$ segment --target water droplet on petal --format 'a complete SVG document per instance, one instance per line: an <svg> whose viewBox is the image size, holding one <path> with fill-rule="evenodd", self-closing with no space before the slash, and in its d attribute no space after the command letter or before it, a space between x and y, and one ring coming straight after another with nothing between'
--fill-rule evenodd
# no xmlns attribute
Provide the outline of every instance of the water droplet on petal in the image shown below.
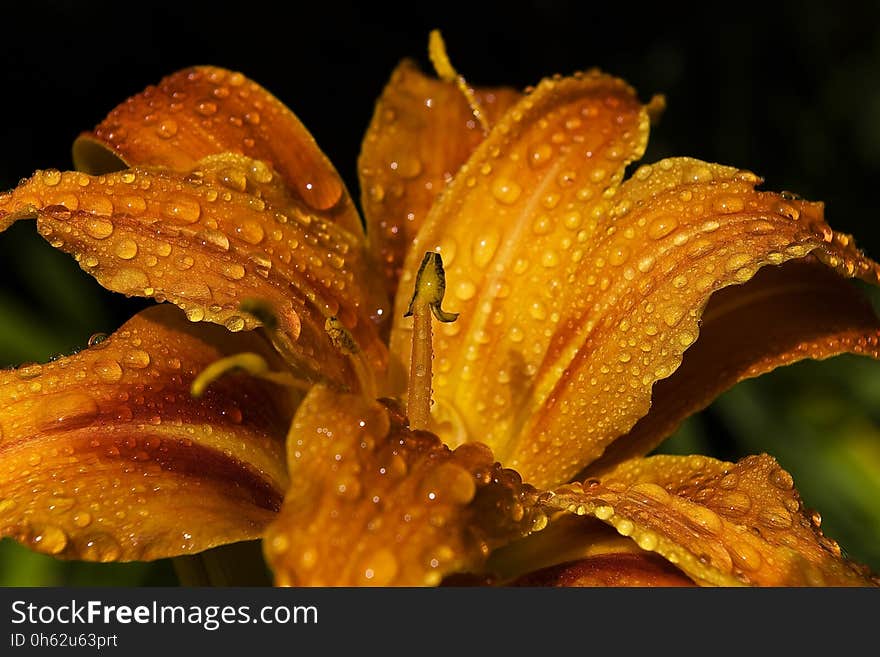
<svg viewBox="0 0 880 657"><path fill-rule="evenodd" d="M122 548L113 536L103 532L85 536L81 550L81 554L85 560L104 562L109 562L118 560L122 553Z"/></svg>
<svg viewBox="0 0 880 657"><path fill-rule="evenodd" d="M648 235L653 239L660 239L672 233L678 227L678 222L675 217L667 215L655 218L650 224L648 228Z"/></svg>
<svg viewBox="0 0 880 657"><path fill-rule="evenodd" d="M114 254L121 259L126 260L132 259L137 255L138 249L137 243L133 240L128 238L125 238L118 241L114 246Z"/></svg>
<svg viewBox="0 0 880 657"><path fill-rule="evenodd" d="M42 365L36 363L22 364L17 370L17 375L20 379L29 380L39 376L42 372Z"/></svg>
<svg viewBox="0 0 880 657"><path fill-rule="evenodd" d="M493 230L480 237L473 242L472 251L472 258L475 265L482 268L487 266L494 256L500 241L500 236L498 232Z"/></svg>
<svg viewBox="0 0 880 657"><path fill-rule="evenodd" d="M128 367L139 369L145 368L150 364L151 360L149 353L140 349L134 349L125 353L123 357L123 363Z"/></svg>
<svg viewBox="0 0 880 657"><path fill-rule="evenodd" d="M522 190L521 186L517 183L511 180L504 178L498 178L492 183L491 190L495 199L501 203L506 205L513 204L520 197Z"/></svg>
<svg viewBox="0 0 880 657"><path fill-rule="evenodd" d="M244 267L238 263L230 263L223 265L221 272L223 276L230 280L239 280L244 277L245 273L246 273Z"/></svg>
<svg viewBox="0 0 880 657"><path fill-rule="evenodd" d="M98 240L105 239L111 235L114 229L113 223L109 220L96 217L93 217L86 220L84 228L85 232L91 237Z"/></svg>
<svg viewBox="0 0 880 657"><path fill-rule="evenodd" d="M185 224L195 223L201 217L201 206L197 200L182 197L166 204L163 209L163 214L170 219L179 221Z"/></svg>
<svg viewBox="0 0 880 657"><path fill-rule="evenodd" d="M54 169L49 169L42 172L42 180L45 185L50 186L54 186L59 184L62 178L60 170Z"/></svg>
<svg viewBox="0 0 880 657"><path fill-rule="evenodd" d="M221 251L228 251L230 246L229 241L225 234L217 230L211 229L206 229L197 233L197 237L202 240L203 244L212 246Z"/></svg>
<svg viewBox="0 0 880 657"><path fill-rule="evenodd" d="M248 221L237 226L236 231L243 241L253 245L256 245L261 243L265 237L264 229L257 223L253 221Z"/></svg>
<svg viewBox="0 0 880 657"><path fill-rule="evenodd" d="M772 485L781 490L786 491L792 490L794 486L794 482L792 476L786 471L780 468L776 468L770 473L769 478Z"/></svg>
<svg viewBox="0 0 880 657"><path fill-rule="evenodd" d="M431 471L425 478L422 484L422 495L430 500L463 505L469 503L473 498L476 492L476 484L472 474L460 466L451 462L447 462L440 465Z"/></svg>
<svg viewBox="0 0 880 657"><path fill-rule="evenodd" d="M122 377L123 372L121 366L116 360L108 359L103 359L95 362L92 367L95 373L101 381L108 383L114 383L119 381Z"/></svg>
<svg viewBox="0 0 880 657"><path fill-rule="evenodd" d="M44 525L32 529L33 534L30 541L35 550L48 554L59 554L67 547L68 541L68 537L63 529L54 525Z"/></svg>
<svg viewBox="0 0 880 657"><path fill-rule="evenodd" d="M245 328L245 321L242 317L238 316L232 316L224 321L224 325L229 331L234 332L239 332Z"/></svg>
<svg viewBox="0 0 880 657"><path fill-rule="evenodd" d="M79 528L84 528L88 526L92 521L92 517L90 513L86 511L80 511L73 514L72 519L74 525Z"/></svg>
<svg viewBox="0 0 880 657"><path fill-rule="evenodd" d="M176 122L172 119L165 119L158 124L156 131L159 136L164 139L168 139L177 134L178 126Z"/></svg>

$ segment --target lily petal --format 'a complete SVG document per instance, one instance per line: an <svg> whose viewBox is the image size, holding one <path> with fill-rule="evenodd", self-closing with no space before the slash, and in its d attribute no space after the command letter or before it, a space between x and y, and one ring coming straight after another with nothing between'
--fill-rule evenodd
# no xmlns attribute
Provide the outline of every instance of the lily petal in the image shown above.
<svg viewBox="0 0 880 657"><path fill-rule="evenodd" d="M615 527L620 534L631 538L640 548L660 554L695 581L705 585L820 586L865 586L880 583L863 567L843 559L837 543L821 534L818 514L807 512L793 486L792 478L770 455L749 456L734 464L700 456L663 456L627 461L602 479L564 486L548 504L578 515L594 516Z"/></svg>
<svg viewBox="0 0 880 657"><path fill-rule="evenodd" d="M460 167L485 137L466 99L456 85L422 73L414 62L405 59L396 68L378 101L363 143L358 168L364 213L371 252L383 268L391 298L396 291L405 255L435 200L444 190ZM521 96L517 91L507 88L481 88L474 90L477 101L489 122L493 123Z"/></svg>
<svg viewBox="0 0 880 657"><path fill-rule="evenodd" d="M203 157L226 152L233 152L270 163L298 199L314 212L319 212L355 235L362 235L362 223L341 178L300 121L286 106L262 87L239 73L215 67L199 66L178 71L118 106L90 133L81 134L74 146L74 161L78 169L94 174L104 174L128 166L160 166L187 172Z"/></svg>
<svg viewBox="0 0 880 657"><path fill-rule="evenodd" d="M698 339L700 316L711 294L723 287L747 282L761 266L806 257L810 252L844 276L859 276L876 284L878 267L854 248L849 237L836 234L824 223L821 206L753 189L760 179L748 172L685 158L667 160L642 168L621 185L624 167L643 152L649 123L647 112L623 83L596 73L579 77L545 82L508 112L459 173L449 191L438 202L419 234L403 275L398 304L411 290L416 255L426 250L447 251L455 243L453 262L446 264L448 311L461 313L459 321L439 329L435 345L435 419L453 428L440 435L453 444L468 439L485 441L503 464L518 470L531 484L544 488L572 478L648 412L653 384L677 370L685 350ZM391 349L407 354L408 324L396 317ZM874 329L862 337L876 340Z"/></svg>
<svg viewBox="0 0 880 657"><path fill-rule="evenodd" d="M671 434L685 418L705 407L724 391L738 382L805 358L822 359L847 352L879 358L880 320L867 300L857 287L810 257L780 266L763 268L747 284L728 287L713 295L702 314L699 339L686 353L680 368L672 376L654 384L650 411L625 435L612 442L603 455L591 464L579 477L596 476L627 459L647 454Z"/></svg>
<svg viewBox="0 0 880 657"><path fill-rule="evenodd" d="M288 465L292 482L277 520L268 529L263 545L278 585L386 585L407 586L437 585L446 574L479 570L490 549L546 524L546 515L534 504L535 492L512 471L501 469L485 446L471 443L452 451L431 433L409 431L403 416L390 405L332 391L316 385L299 407L288 438Z"/></svg>
<svg viewBox="0 0 880 657"><path fill-rule="evenodd" d="M239 309L244 300L258 299L273 307L281 334L305 377L357 387L349 357L334 347L324 328L327 317L336 316L353 337L374 372L381 375L386 363L386 349L380 336L380 322L388 306L380 281L370 273L361 239L289 196L278 176L266 163L230 153L206 158L187 173L157 168L136 168L99 176L51 170L39 172L8 194L0 195L0 220L36 216L39 232L54 246L69 253L106 288L125 294L171 301L184 309L191 321L214 321L233 331L255 328L260 321Z"/></svg>
<svg viewBox="0 0 880 657"><path fill-rule="evenodd" d="M201 551L222 544L258 538L279 507L288 482L281 439L295 404L285 389L239 374L218 381L198 401L191 398L188 390L194 376L215 359L244 350L259 352L271 363L279 364L270 346L258 333L232 334L216 326L190 324L174 306L156 306L141 312L108 338L76 354L42 365L33 364L0 373L0 536L10 536L36 550L61 557L95 561L148 560Z"/></svg>
<svg viewBox="0 0 880 657"><path fill-rule="evenodd" d="M554 329L571 321L582 292L575 283L582 267L594 265L588 258L593 240L605 230L598 223L608 203L603 197L621 181L627 163L641 156L647 143L649 116L630 87L618 79L594 72L563 79L546 79L505 114L459 172L446 193L437 201L408 254L395 305L399 309L411 295L418 262L426 250L436 250L442 255L446 272L448 311L461 313L457 322L440 327L435 338L434 408L458 430L439 434L448 444L459 444L465 437L486 442L507 466L528 412L536 405L532 398L540 365L548 354ZM408 360L411 321L395 315L391 350ZM570 465L569 459L561 457L562 468Z"/></svg>

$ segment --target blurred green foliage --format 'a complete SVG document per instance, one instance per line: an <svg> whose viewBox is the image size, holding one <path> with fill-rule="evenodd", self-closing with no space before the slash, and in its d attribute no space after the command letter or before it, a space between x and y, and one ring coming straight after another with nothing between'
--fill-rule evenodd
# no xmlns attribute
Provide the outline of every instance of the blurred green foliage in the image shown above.
<svg viewBox="0 0 880 657"><path fill-rule="evenodd" d="M394 64L403 56L423 57L428 29L442 27L454 62L474 83L527 85L548 74L597 65L632 82L645 100L654 92L666 92L670 107L654 134L645 162L680 153L749 168L767 177L769 189L788 189L828 203L828 218L833 227L855 233L868 254L880 259L880 226L872 209L880 165L880 7L874 3L828 4L818 1L766 3L755 13L698 5L679 11L663 2L637 9L555 0L498 8L474 4L465 14L438 15L434 7L408 3L404 14L352 2L304 6L298 22L309 27L293 39L286 21L271 21L246 31L224 13L189 5L153 3L139 21L125 23L126 45L117 56L107 56L107 35L118 33L115 3L16 3L3 10L7 25L40 25L39 49L28 29L11 30L4 36L0 88L13 90L0 108L4 155L0 160L0 190L40 167L69 168L68 144L121 100L179 67L206 62L242 70L278 95L295 110L354 190L356 153L375 100ZM880 363L843 356L823 363L802 363L739 385L682 426L660 451L707 454L731 460L756 452L769 452L791 471L806 504L822 512L824 529L852 556L880 572ZM44 360L82 348L94 332L111 332L146 303L106 293L67 256L52 249L25 223L0 235L0 367ZM6 540L0 542L0 585L161 585L175 582L169 561L146 564L89 564L59 561L30 552ZM401 14L409 21L407 31L398 29Z"/></svg>

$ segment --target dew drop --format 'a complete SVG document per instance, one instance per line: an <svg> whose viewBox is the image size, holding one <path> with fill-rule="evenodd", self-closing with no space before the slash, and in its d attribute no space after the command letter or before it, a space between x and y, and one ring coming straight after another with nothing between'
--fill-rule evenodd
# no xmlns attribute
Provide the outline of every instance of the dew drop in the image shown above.
<svg viewBox="0 0 880 657"><path fill-rule="evenodd" d="M671 216L662 216L656 218L649 224L648 231L649 237L656 240L664 237L672 233L677 228L678 224L677 219Z"/></svg>
<svg viewBox="0 0 880 657"><path fill-rule="evenodd" d="M63 529L54 525L45 525L34 529L31 542L35 550L43 553L56 555L60 553L67 547L68 541L68 537Z"/></svg>
<svg viewBox="0 0 880 657"><path fill-rule="evenodd" d="M476 292L476 286L470 281L465 280L458 283L455 288L455 293L458 298L463 301L466 301L472 298Z"/></svg>
<svg viewBox="0 0 880 657"><path fill-rule="evenodd" d="M245 269L240 263L227 263L222 266L221 272L224 277L230 280L239 280L243 278L245 274Z"/></svg>
<svg viewBox="0 0 880 657"><path fill-rule="evenodd" d="M124 267L115 272L108 286L109 288L122 293L132 295L142 295L149 286L149 277L142 269L129 267Z"/></svg>
<svg viewBox="0 0 880 657"><path fill-rule="evenodd" d="M520 185L514 181L504 178L498 178L492 184L491 191L495 199L502 204L509 205L515 203L521 195L522 189Z"/></svg>
<svg viewBox="0 0 880 657"><path fill-rule="evenodd" d="M118 560L122 553L122 548L113 536L103 532L92 534L85 538L83 548L81 549L82 555L85 560L105 562L109 562Z"/></svg>
<svg viewBox="0 0 880 657"><path fill-rule="evenodd" d="M713 203L713 208L718 212L725 214L730 214L740 212L744 209L744 203L741 197L724 195L717 198Z"/></svg>
<svg viewBox="0 0 880 657"><path fill-rule="evenodd" d="M663 308L661 311L661 315L664 322L667 326L672 327L676 326L682 319L685 313L685 308L677 305L671 305Z"/></svg>
<svg viewBox="0 0 880 657"><path fill-rule="evenodd" d="M123 357L123 362L125 366L137 369L142 369L150 365L151 359L149 353L140 349L132 349L125 353Z"/></svg>
<svg viewBox="0 0 880 657"><path fill-rule="evenodd" d="M97 347L103 343L109 336L105 333L99 332L91 335L87 341L88 347Z"/></svg>
<svg viewBox="0 0 880 657"><path fill-rule="evenodd" d="M548 215L545 214L538 217L532 224L532 231L537 235L545 235L549 233L553 230L553 219Z"/></svg>
<svg viewBox="0 0 880 657"><path fill-rule="evenodd" d="M786 471L780 468L777 468L769 474L769 479L772 485L781 490L788 491L793 489L794 483L791 475Z"/></svg>
<svg viewBox="0 0 880 657"><path fill-rule="evenodd" d="M720 506L726 513L736 515L742 515L748 512L752 505L751 499L747 493L735 490L723 494L719 500Z"/></svg>
<svg viewBox="0 0 880 657"><path fill-rule="evenodd" d="M132 259L137 255L138 249L137 243L133 240L128 238L124 238L115 243L114 250L115 255L121 259L126 260Z"/></svg>
<svg viewBox="0 0 880 657"><path fill-rule="evenodd" d="M467 504L472 500L476 492L476 484L470 472L453 462L447 462L438 466L428 474L422 484L422 497L431 500L462 505Z"/></svg>
<svg viewBox="0 0 880 657"><path fill-rule="evenodd" d="M201 217L201 206L198 201L188 198L178 198L173 201L167 203L163 209L163 214L168 218L179 221L185 224L195 223Z"/></svg>
<svg viewBox="0 0 880 657"><path fill-rule="evenodd" d="M206 229L199 232L197 236L205 246L209 245L221 251L228 251L230 246L229 240L224 233L214 229Z"/></svg>
<svg viewBox="0 0 880 657"><path fill-rule="evenodd" d="M536 168L544 166L549 162L553 155L553 147L547 143L540 143L532 148L530 152L529 163L531 166Z"/></svg>
<svg viewBox="0 0 880 657"><path fill-rule="evenodd" d="M629 249L623 245L613 245L607 258L609 263L614 266L619 266L626 262L629 256Z"/></svg>
<svg viewBox="0 0 880 657"><path fill-rule="evenodd" d="M773 529L784 529L789 528L792 524L792 518L790 513L784 507L774 505L762 509L758 514L758 520L764 525Z"/></svg>
<svg viewBox="0 0 880 657"><path fill-rule="evenodd" d="M72 521L75 526L79 528L84 528L88 526L92 521L92 517L90 513L86 511L80 511L73 514Z"/></svg>
<svg viewBox="0 0 880 657"><path fill-rule="evenodd" d="M547 249L542 253L541 260L541 264L546 268L551 268L556 267L559 263L559 255L555 250L551 249Z"/></svg>
<svg viewBox="0 0 880 657"><path fill-rule="evenodd" d="M168 139L177 134L178 126L176 122L172 119L165 119L158 124L156 131L159 136L164 139Z"/></svg>
<svg viewBox="0 0 880 657"><path fill-rule="evenodd" d="M493 230L485 234L480 238L474 241L472 248L472 258L475 265L482 268L487 266L494 256L500 241L500 236L498 232Z"/></svg>
<svg viewBox="0 0 880 657"><path fill-rule="evenodd" d="M60 170L54 169L49 169L42 172L42 180L45 185L50 186L54 186L59 184L62 178Z"/></svg>
<svg viewBox="0 0 880 657"><path fill-rule="evenodd" d="M35 363L21 365L16 371L18 378L25 380L29 380L38 377L42 372L42 365Z"/></svg>
<svg viewBox="0 0 880 657"><path fill-rule="evenodd" d="M245 328L245 320L239 316L234 315L224 320L224 325L229 331L234 332L239 332Z"/></svg>
<svg viewBox="0 0 880 657"><path fill-rule="evenodd" d="M253 221L247 221L236 227L236 231L243 241L253 245L261 244L265 237L265 232L261 225Z"/></svg>
<svg viewBox="0 0 880 657"><path fill-rule="evenodd" d="M201 115L206 117L214 115L217 112L218 108L217 104L215 102L208 100L199 102L196 106L196 111Z"/></svg>
<svg viewBox="0 0 880 657"><path fill-rule="evenodd" d="M125 196L120 199L119 202L121 209L129 214L136 215L143 213L146 209L146 202L142 197L136 196Z"/></svg>
<svg viewBox="0 0 880 657"><path fill-rule="evenodd" d="M93 370L100 380L106 383L117 383L122 377L123 371L118 361L110 359L103 359L95 362L92 367Z"/></svg>
<svg viewBox="0 0 880 657"><path fill-rule="evenodd" d="M114 229L113 223L109 220L96 217L91 217L85 221L84 229L87 234L94 239L99 240L105 239L111 235Z"/></svg>
<svg viewBox="0 0 880 657"><path fill-rule="evenodd" d="M745 542L737 542L728 544L727 549L733 561L735 566L743 570L754 571L761 567L762 559L759 552Z"/></svg>
<svg viewBox="0 0 880 657"><path fill-rule="evenodd" d="M723 527L723 523L720 517L708 508L695 504L690 504L683 511L684 515L696 525L712 533L716 534L721 532Z"/></svg>

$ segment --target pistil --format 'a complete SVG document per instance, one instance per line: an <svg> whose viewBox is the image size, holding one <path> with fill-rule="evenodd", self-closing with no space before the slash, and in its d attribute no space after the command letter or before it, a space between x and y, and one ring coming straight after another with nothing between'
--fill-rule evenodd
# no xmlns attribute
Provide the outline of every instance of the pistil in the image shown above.
<svg viewBox="0 0 880 657"><path fill-rule="evenodd" d="M431 314L439 321L446 323L456 321L458 314L445 312L441 307L445 289L445 275L441 255L435 252L426 252L416 276L414 293L405 316L413 316L413 327L410 372L408 384L407 412L411 429L428 429L430 420L431 400L432 362L433 356Z"/></svg>

